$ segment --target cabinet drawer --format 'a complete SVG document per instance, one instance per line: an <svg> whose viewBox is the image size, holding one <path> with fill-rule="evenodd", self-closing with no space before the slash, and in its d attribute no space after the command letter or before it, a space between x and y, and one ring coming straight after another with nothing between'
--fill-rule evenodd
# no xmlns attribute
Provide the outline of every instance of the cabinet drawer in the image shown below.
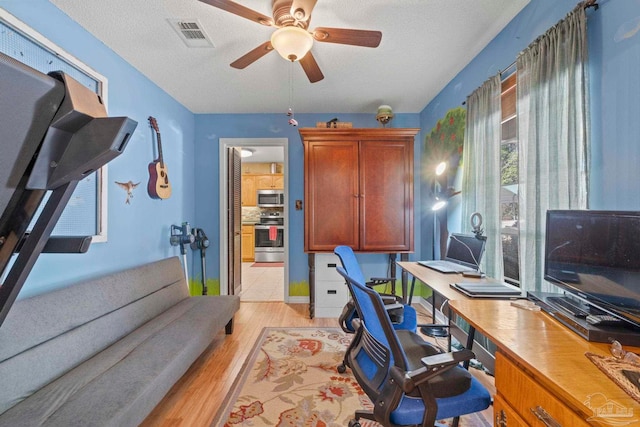
<svg viewBox="0 0 640 427"><path fill-rule="evenodd" d="M545 413L563 427L587 427L589 424L536 382L528 375L505 357L502 353L498 352L496 356L495 373L495 382L497 393L529 425L543 425L533 411L544 414Z"/></svg>
<svg viewBox="0 0 640 427"><path fill-rule="evenodd" d="M527 425L517 413L497 394L494 398L493 408L494 418L494 427L526 427Z"/></svg>
<svg viewBox="0 0 640 427"><path fill-rule="evenodd" d="M344 279L336 270L336 266L340 266L342 265L338 257L334 254L319 253L315 255L315 273L316 281L338 281L345 283Z"/></svg>
<svg viewBox="0 0 640 427"><path fill-rule="evenodd" d="M348 301L349 297L348 287L344 281L316 281L315 298L315 302L316 306L331 307L338 307L342 308Z"/></svg>

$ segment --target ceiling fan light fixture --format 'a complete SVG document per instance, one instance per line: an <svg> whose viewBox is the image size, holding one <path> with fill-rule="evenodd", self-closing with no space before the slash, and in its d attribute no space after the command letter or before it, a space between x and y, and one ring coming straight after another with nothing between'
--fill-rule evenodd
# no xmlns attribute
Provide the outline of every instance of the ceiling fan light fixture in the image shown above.
<svg viewBox="0 0 640 427"><path fill-rule="evenodd" d="M273 47L283 58L292 62L302 59L309 51L313 44L313 38L311 34L302 28L294 26L287 26L279 29L274 32L271 37L271 43Z"/></svg>

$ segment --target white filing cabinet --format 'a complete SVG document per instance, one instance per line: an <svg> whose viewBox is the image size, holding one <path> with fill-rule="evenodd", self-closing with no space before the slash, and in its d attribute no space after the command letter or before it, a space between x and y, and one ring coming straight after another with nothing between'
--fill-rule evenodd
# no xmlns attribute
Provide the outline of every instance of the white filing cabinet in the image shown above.
<svg viewBox="0 0 640 427"><path fill-rule="evenodd" d="M329 253L315 253L315 317L326 318L338 318L350 297L348 289L345 280L336 270L336 266L341 266L340 260L335 254Z"/></svg>

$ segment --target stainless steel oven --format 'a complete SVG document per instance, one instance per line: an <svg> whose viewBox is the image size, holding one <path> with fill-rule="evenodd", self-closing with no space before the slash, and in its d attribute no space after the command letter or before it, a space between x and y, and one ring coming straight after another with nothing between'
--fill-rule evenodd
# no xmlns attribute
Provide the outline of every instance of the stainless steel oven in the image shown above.
<svg viewBox="0 0 640 427"><path fill-rule="evenodd" d="M284 219L280 212L263 212L260 217L260 222L255 225L255 262L284 262Z"/></svg>

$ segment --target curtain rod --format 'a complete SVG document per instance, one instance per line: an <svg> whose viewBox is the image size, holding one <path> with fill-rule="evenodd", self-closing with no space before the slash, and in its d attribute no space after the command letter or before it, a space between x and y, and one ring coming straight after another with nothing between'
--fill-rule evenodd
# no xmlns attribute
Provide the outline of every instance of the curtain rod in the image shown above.
<svg viewBox="0 0 640 427"><path fill-rule="evenodd" d="M507 66L507 67L502 70L499 71L500 76L501 75L503 74L508 70L509 70L515 66L516 65L516 61L513 61L512 63Z"/></svg>
<svg viewBox="0 0 640 427"><path fill-rule="evenodd" d="M595 11L599 9L599 4L596 2L599 0L584 0L586 1L579 2L576 7L580 7L581 6L585 9L587 9L593 7ZM501 75L512 68L516 65L516 61L514 61L505 68L501 70L499 70L498 74ZM462 105L466 105L466 100L462 102Z"/></svg>

